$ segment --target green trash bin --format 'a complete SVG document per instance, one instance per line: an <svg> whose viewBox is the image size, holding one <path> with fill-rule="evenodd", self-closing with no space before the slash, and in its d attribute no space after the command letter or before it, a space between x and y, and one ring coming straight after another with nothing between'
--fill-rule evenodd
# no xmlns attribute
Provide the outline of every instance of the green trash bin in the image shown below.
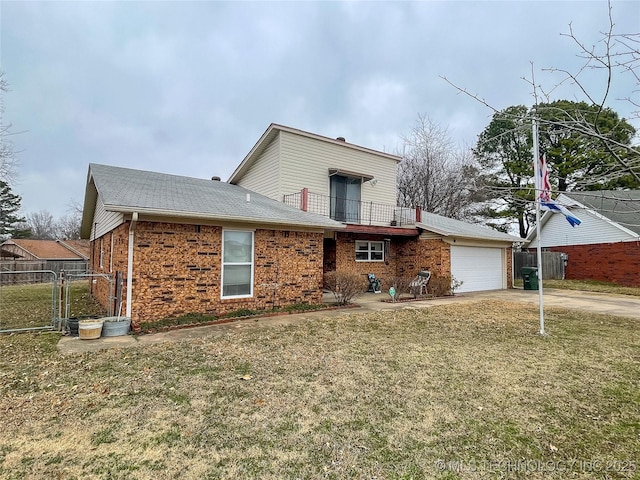
<svg viewBox="0 0 640 480"><path fill-rule="evenodd" d="M538 267L521 267L521 273L523 280L524 290L539 290L538 277Z"/></svg>

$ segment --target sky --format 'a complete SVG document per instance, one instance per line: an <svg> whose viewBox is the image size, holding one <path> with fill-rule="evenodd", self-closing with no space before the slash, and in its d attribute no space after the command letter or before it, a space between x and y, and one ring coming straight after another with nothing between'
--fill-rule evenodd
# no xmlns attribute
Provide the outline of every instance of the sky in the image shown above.
<svg viewBox="0 0 640 480"><path fill-rule="evenodd" d="M545 70L554 67L577 71L581 63L575 43L565 36L571 23L575 35L588 46L597 45L608 26L607 1L573 1L271 2L155 1L45 2L0 0L0 67L11 90L3 95L4 123L11 124L20 167L12 189L22 197L22 214L45 210L58 217L69 213L73 202L83 202L89 162L204 178L229 176L272 122L330 137L344 136L348 142L395 154L420 114L446 128L459 149L470 148L491 119L492 111L447 83L443 77L481 97L498 110L517 104L533 105L531 79L548 91L562 80L562 75ZM640 1L613 1L613 19L618 33L640 32ZM634 87L621 75L614 78L609 106L627 118L632 109L623 99ZM576 86L566 83L554 91L551 99L584 100ZM593 93L602 94L602 72L589 71L581 78Z"/></svg>

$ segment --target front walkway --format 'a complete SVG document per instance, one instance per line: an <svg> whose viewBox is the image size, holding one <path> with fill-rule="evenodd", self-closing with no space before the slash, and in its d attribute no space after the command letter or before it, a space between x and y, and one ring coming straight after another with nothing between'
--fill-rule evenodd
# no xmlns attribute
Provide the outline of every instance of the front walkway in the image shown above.
<svg viewBox="0 0 640 480"><path fill-rule="evenodd" d="M494 300L538 304L538 292L517 289L458 294L453 297L448 297L407 302L388 303L383 301L390 298L386 293L378 294L368 293L356 299L359 307L330 310L313 311L296 314L240 320L235 322L174 330L152 334L136 336L131 335L90 340L81 340L77 337L62 337L58 345L58 350L62 353L73 353L92 352L107 348L121 348L139 345L160 343L206 336L222 335L232 331L239 331L260 326L289 324L355 313L425 308L447 304L475 302L485 300ZM544 307L559 307L640 319L640 297L556 289L544 289ZM331 304L334 300L332 294L325 294L325 301Z"/></svg>

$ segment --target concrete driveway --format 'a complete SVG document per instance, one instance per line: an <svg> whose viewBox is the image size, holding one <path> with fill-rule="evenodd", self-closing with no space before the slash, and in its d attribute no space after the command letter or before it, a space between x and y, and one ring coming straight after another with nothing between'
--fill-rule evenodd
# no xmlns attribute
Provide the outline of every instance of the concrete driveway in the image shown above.
<svg viewBox="0 0 640 480"><path fill-rule="evenodd" d="M368 293L356 299L359 307L330 310L314 311L297 314L248 319L230 323L175 330L148 335L111 337L92 340L80 340L76 337L63 336L58 344L58 350L63 353L76 353L96 351L107 348L120 348L146 344L162 343L185 339L226 334L230 331L240 331L250 328L295 323L348 314L390 310L426 308L446 304L475 302L489 299L505 301L538 304L538 292L513 289L459 294L453 297L449 297L408 302L389 303L382 301L390 298L384 293L378 294ZM640 319L640 297L555 289L544 289L544 307L559 307ZM333 296L325 294L325 301L332 302Z"/></svg>
<svg viewBox="0 0 640 480"><path fill-rule="evenodd" d="M640 319L640 297L602 293L560 289L544 289L543 302L545 307L556 307L588 311L594 313L606 314ZM464 294L475 299L496 299L517 302L530 303L538 305L539 299L538 291L526 291L518 289L505 290Z"/></svg>

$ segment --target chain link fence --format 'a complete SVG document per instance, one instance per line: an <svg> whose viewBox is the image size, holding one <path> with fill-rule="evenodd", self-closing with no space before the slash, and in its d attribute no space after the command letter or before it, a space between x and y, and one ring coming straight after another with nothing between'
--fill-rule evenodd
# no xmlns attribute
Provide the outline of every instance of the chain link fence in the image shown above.
<svg viewBox="0 0 640 480"><path fill-rule="evenodd" d="M102 274L80 273L71 273L64 275L63 304L64 306L62 314L65 319L75 319L96 318L114 315L115 306L114 280L111 275Z"/></svg>
<svg viewBox="0 0 640 480"><path fill-rule="evenodd" d="M0 271L0 333L7 333L23 331L56 329L60 329L61 307L59 295L60 291L57 274L53 271L41 270L30 270L28 271Z"/></svg>
<svg viewBox="0 0 640 480"><path fill-rule="evenodd" d="M42 270L26 270L24 271L0 271L0 333L7 333L42 330L66 330L69 318L74 320L112 316L118 313L117 308L121 289L116 288L113 275L82 273L76 270L69 273L61 272L59 277L54 271Z"/></svg>

